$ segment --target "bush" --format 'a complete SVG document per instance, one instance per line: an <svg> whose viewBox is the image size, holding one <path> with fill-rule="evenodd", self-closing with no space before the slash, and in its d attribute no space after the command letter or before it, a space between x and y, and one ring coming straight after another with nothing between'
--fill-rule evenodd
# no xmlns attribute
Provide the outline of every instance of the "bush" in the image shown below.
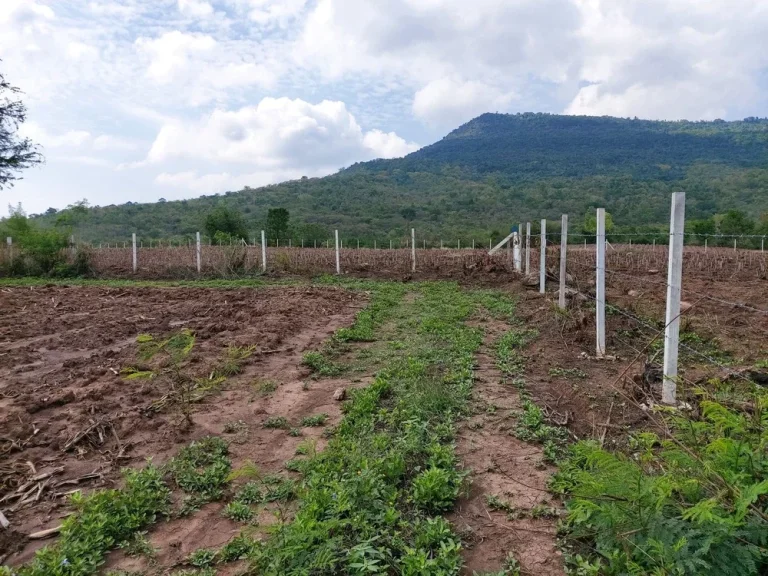
<svg viewBox="0 0 768 576"><path fill-rule="evenodd" d="M5 237L11 237L13 241L13 260L7 265L7 273L14 275L51 275L69 271L69 267L67 263L65 250L68 245L68 233L57 229L40 229L21 212L17 211L0 223L0 236Z"/></svg>
<svg viewBox="0 0 768 576"><path fill-rule="evenodd" d="M753 414L743 414L709 400L701 402L701 418L697 420L676 417L673 421L674 439L662 441L653 433L638 434L631 440L632 456L605 451L592 441L575 444L552 482L552 489L570 495L566 528L581 563L589 562L599 574L665 574L681 576L704 574L742 576L765 574L768 569L768 455L765 448L768 443L768 394L756 393Z"/></svg>

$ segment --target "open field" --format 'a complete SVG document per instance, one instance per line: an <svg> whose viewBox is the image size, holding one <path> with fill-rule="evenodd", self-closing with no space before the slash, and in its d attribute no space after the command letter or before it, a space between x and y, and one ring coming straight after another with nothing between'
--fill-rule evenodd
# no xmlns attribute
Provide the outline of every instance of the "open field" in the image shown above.
<svg viewBox="0 0 768 576"><path fill-rule="evenodd" d="M627 542L644 551L658 528L589 498L595 481L604 493L619 498L607 472L597 467L584 471L579 455L590 449L594 459L629 454L628 466L650 436L681 443L696 458L711 458L711 441L739 440L755 466L732 476L733 464L709 461L694 472L677 461L676 479L701 483L702 493L679 503L677 492L653 491L671 465L660 442L647 444L636 481L645 483L634 505L655 522L676 522L675 534L709 533L713 551L741 550L709 520L682 520L686 511L709 501L749 545L730 565L736 574L761 574L768 560L759 536L765 529L766 497L758 491L737 521L729 489L706 487L720 474L732 492L765 481L764 455L750 432L706 428L713 401L738 421L765 418L767 369L768 285L756 276L733 283L711 274L686 272L684 298L692 304L684 316L680 398L692 406L679 414L702 432L693 444L682 434L677 415L659 409L659 329L663 327L665 279L653 259L619 269L619 259L608 276L608 360L594 359L593 274L586 254L575 255L568 269L574 290L567 311L557 311L552 301L554 281L544 297L514 274L491 271L467 278L462 286L448 282L397 282L324 278L317 282L172 284L95 281L64 283L6 281L0 288L0 352L2 423L0 506L12 525L0 534L0 558L26 576L49 574L75 549L94 557L93 564L59 571L62 575L259 574L565 574L613 574L632 566L684 574L723 573L707 552L660 542L658 561L629 555L607 560L606 551ZM108 487L129 490L128 506L145 506L128 532L113 528L108 539L94 539L93 509L68 501L71 491L93 494ZM143 469L149 456L158 468L152 490L158 502L121 479L120 468ZM76 522L65 520L58 546L41 554L39 547L58 541L26 536L61 524L74 510ZM612 517L617 543L597 540L591 529L606 519ZM694 555L713 569L684 568L688 557ZM565 541L558 543L557 524L565 519ZM585 500L595 505L586 521Z"/></svg>

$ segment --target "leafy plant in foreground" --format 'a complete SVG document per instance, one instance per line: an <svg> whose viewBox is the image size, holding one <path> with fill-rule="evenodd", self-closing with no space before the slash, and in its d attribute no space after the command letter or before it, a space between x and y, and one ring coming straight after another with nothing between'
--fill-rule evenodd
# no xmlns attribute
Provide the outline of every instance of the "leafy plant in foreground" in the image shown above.
<svg viewBox="0 0 768 576"><path fill-rule="evenodd" d="M553 479L551 488L568 496L566 530L570 541L584 562L599 566L600 574L652 573L682 575L745 576L765 573L768 563L768 394L757 390L753 399L754 413L745 414L709 400L702 401L700 419L677 416L672 420L674 439L662 440L648 433L637 439L644 446L637 457L605 451L593 442L582 442L573 446L559 473Z"/></svg>
<svg viewBox="0 0 768 576"><path fill-rule="evenodd" d="M196 496L202 502L218 500L222 497L224 488L228 485L231 463L228 457L228 446L220 437L207 437L184 448L180 452L169 464L169 469L176 484L183 490Z"/></svg>
<svg viewBox="0 0 768 576"><path fill-rule="evenodd" d="M157 516L168 511L170 491L162 480L162 475L158 469L151 465L141 470L129 470L125 472L125 487L121 490L103 490L84 496L77 493L72 496L72 502L76 509L76 513L64 520L58 542L39 550L29 564L13 569L18 576L90 576L103 564L106 553L119 543L126 540L143 527L153 522Z"/></svg>

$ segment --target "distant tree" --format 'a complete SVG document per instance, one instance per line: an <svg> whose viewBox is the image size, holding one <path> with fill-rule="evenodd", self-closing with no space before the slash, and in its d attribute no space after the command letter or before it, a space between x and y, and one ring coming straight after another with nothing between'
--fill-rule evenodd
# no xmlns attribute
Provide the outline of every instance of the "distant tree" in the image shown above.
<svg viewBox="0 0 768 576"><path fill-rule="evenodd" d="M330 237L330 232L327 227L317 224L311 223L313 224L304 224L298 227L296 231L299 239L303 239L308 247L315 241L323 242Z"/></svg>
<svg viewBox="0 0 768 576"><path fill-rule="evenodd" d="M596 234L597 230L597 217L595 211L588 211L585 216L583 228L585 234ZM613 230L614 226L612 215L607 211L605 214L605 223L606 233L607 233Z"/></svg>
<svg viewBox="0 0 768 576"><path fill-rule="evenodd" d="M166 203L167 201L166 199L161 197L161 198L158 199L158 203Z"/></svg>
<svg viewBox="0 0 768 576"><path fill-rule="evenodd" d="M411 207L405 207L400 210L400 215L407 221L412 221L416 216L416 212L415 208Z"/></svg>
<svg viewBox="0 0 768 576"><path fill-rule="evenodd" d="M716 223L713 217L707 219L693 220L688 223L688 226L691 233L704 236L716 234Z"/></svg>
<svg viewBox="0 0 768 576"><path fill-rule="evenodd" d="M0 189L13 186L14 181L19 179L18 172L43 162L43 157L29 138L21 138L18 134L18 127L26 121L26 106L14 96L20 93L19 89L10 85L0 72Z"/></svg>
<svg viewBox="0 0 768 576"><path fill-rule="evenodd" d="M248 234L245 221L242 215L238 212L225 206L218 206L208 213L205 219L204 227L207 235L212 238L221 237L222 234L234 239L246 239Z"/></svg>
<svg viewBox="0 0 768 576"><path fill-rule="evenodd" d="M45 211L44 215L53 215L57 213L58 211L56 208L50 207Z"/></svg>
<svg viewBox="0 0 768 576"><path fill-rule="evenodd" d="M730 210L721 217L720 224L720 233L729 235L748 234L753 232L755 224L746 213L738 210Z"/></svg>
<svg viewBox="0 0 768 576"><path fill-rule="evenodd" d="M84 222L88 218L90 205L88 200L84 198L67 206L66 208L59 213L56 219L55 225L60 227L62 226L75 227Z"/></svg>
<svg viewBox="0 0 768 576"><path fill-rule="evenodd" d="M268 237L274 239L285 238L288 234L289 228L290 214L288 210L284 208L270 208L268 211L266 225L266 233Z"/></svg>
<svg viewBox="0 0 768 576"><path fill-rule="evenodd" d="M768 212L764 212L760 217L760 221L758 227L757 233L765 235L768 235Z"/></svg>

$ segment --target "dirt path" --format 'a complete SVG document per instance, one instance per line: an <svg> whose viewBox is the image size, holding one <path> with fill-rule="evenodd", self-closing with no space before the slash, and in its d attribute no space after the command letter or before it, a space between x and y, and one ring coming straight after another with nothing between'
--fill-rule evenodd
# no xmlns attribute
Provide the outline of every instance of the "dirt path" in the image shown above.
<svg viewBox="0 0 768 576"><path fill-rule="evenodd" d="M509 328L504 322L488 319L480 325L485 331L483 346L477 356L473 401L474 416L460 425L457 446L458 456L470 471L472 484L469 495L460 500L450 518L467 543L465 573L496 571L502 568L509 553L520 563L522 574L543 576L564 574L560 552L555 548L556 519L549 517L533 517L545 512L553 505L545 486L553 469L543 465L542 448L521 441L514 437L515 413L520 407L520 396L514 387L503 383L502 373L496 366L494 344ZM487 503L490 496L509 506L507 510L495 510Z"/></svg>

